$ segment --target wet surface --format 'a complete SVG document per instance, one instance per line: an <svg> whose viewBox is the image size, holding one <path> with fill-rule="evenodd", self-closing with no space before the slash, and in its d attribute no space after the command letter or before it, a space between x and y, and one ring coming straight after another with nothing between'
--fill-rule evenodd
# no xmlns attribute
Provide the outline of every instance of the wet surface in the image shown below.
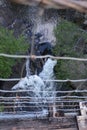
<svg viewBox="0 0 87 130"><path fill-rule="evenodd" d="M53 130L53 129L49 129L49 128L42 129L30 128L21 128L15 127L9 128L8 126L8 129L7 128L5 129L0 129L3 130ZM67 128L69 129L65 128L64 129L58 128L60 129L55 129L56 130L79 130L76 128Z"/></svg>
<svg viewBox="0 0 87 130"><path fill-rule="evenodd" d="M11 120L13 119L9 120L3 120L5 121L1 120L3 121L0 120L0 130L56 130L60 129L64 130L62 129L69 130L75 130L77 129L76 122L75 118L68 118L62 117L64 118L60 117L57 117L59 118L48 119L50 118L40 119L26 119L28 120L21 119Z"/></svg>
<svg viewBox="0 0 87 130"><path fill-rule="evenodd" d="M77 118L78 126L79 130L87 130L87 116L78 116Z"/></svg>

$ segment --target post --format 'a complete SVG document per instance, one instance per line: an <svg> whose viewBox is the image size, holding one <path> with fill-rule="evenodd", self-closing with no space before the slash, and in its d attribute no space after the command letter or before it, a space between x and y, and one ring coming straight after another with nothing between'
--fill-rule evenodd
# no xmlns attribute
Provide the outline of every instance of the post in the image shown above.
<svg viewBox="0 0 87 130"><path fill-rule="evenodd" d="M87 108L86 103L82 102L79 103L81 115L83 116L87 116Z"/></svg>

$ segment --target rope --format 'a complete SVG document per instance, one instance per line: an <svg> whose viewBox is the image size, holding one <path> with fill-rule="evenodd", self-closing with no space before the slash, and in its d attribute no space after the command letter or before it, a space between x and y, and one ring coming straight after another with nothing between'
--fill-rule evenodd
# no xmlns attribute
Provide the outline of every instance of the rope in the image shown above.
<svg viewBox="0 0 87 130"><path fill-rule="evenodd" d="M42 56L30 55L13 55L2 53L0 53L0 56L4 57L13 58L26 58L24 59L31 58L41 59L44 58L50 58L58 60L62 59L60 60L69 60L82 61L87 61L87 58L82 58L68 57L62 57L58 56L46 55Z"/></svg>
<svg viewBox="0 0 87 130"><path fill-rule="evenodd" d="M68 98L67 100L72 100L73 97L74 99L86 99L87 98L87 96L60 96L60 97L55 97L55 99L56 101L59 101L60 99L64 99L64 98L66 99L66 98ZM0 97L0 101L1 101L3 100L7 102L8 100L16 99L16 97ZM37 99L39 100L39 99L44 100L45 99L45 100L51 100L51 99L54 99L54 97L44 97L44 96L43 97L37 97ZM25 97L20 97L20 100L28 100L30 102L29 100L31 99L36 99L36 97L27 97L25 96ZM70 98L70 99L69 98ZM10 101L11 102L11 101ZM2 103L2 102L1 102Z"/></svg>
<svg viewBox="0 0 87 130"><path fill-rule="evenodd" d="M35 112L35 111L32 112L32 111L31 112L28 111L28 112L27 111L19 111L19 112L17 112L18 115L17 115L17 117L21 117L21 114L23 114L23 117L25 117L27 113L27 115L29 119L29 115L28 114L37 114L37 116L36 117L40 116L38 114L40 114L40 115L44 113L41 113L42 111L37 111ZM14 114L14 112L3 112L3 115L0 115L0 118L5 116L5 120L6 118L10 118L11 119L11 118L16 118L14 116L16 116L16 113ZM75 112L81 110L78 108L76 110L74 107L73 109L56 109L56 111L60 111L60 110L65 112ZM8 115L6 116L6 115L4 115L4 114L12 114L11 117L9 117L10 115ZM49 110L49 112L53 112L53 110ZM26 114L24 115L23 112ZM13 116L13 114L15 115ZM7 116L9 116L7 117ZM47 114L48 114L48 113ZM35 115L34 115L35 116ZM45 115L44 115L45 116ZM58 118L59 118L59 117Z"/></svg>
<svg viewBox="0 0 87 130"><path fill-rule="evenodd" d="M73 90L69 91L39 91L40 92L49 92L50 94L50 92L55 94L56 93L64 94L67 93L87 93L87 90ZM25 92L34 92L34 90L30 91L32 90L0 90L0 92L5 93L3 92L7 93L5 92L13 93L18 92L16 93ZM37 92L38 92L38 91L37 91Z"/></svg>
<svg viewBox="0 0 87 130"><path fill-rule="evenodd" d="M40 103L41 104L45 102L46 103L54 104L53 103L53 101L45 101L47 102L43 101L44 102L40 101L35 101L31 102L27 101L25 102L19 102L22 104L23 103L28 105L29 104L39 104ZM60 101L55 101L55 103L78 103L83 101L81 100L75 100L77 101L73 100L60 100L62 101L58 100ZM5 101L1 102L1 104L6 104L4 105L9 104L13 104L15 102L3 102ZM86 101L85 103L87 103Z"/></svg>
<svg viewBox="0 0 87 130"><path fill-rule="evenodd" d="M41 104L43 105L38 104L37 106L33 105L28 104L30 105L28 106L22 106L21 103L22 102L20 102L21 107L26 108L31 108L32 107L33 108L40 107L38 108L43 107L48 108L48 105L47 105ZM69 109L70 106L70 108L75 107L79 107L79 105L75 105L71 104L73 105L68 104L66 106L65 104L65 109ZM9 106L4 106L4 108L10 108L14 107L13 104ZM63 107L60 105L55 105L55 107ZM20 106L16 106L19 107L20 107Z"/></svg>
<svg viewBox="0 0 87 130"><path fill-rule="evenodd" d="M86 82L87 80L87 79L81 79L75 80L68 79L64 80L42 80L45 82L61 82L59 83L64 82L75 82L73 83L80 82ZM10 78L6 79L4 78L0 78L0 81L19 81L23 78Z"/></svg>
<svg viewBox="0 0 87 130"><path fill-rule="evenodd" d="M0 56L4 57L13 58L27 58L25 59L29 58L33 58L37 59L35 58L39 59L46 58L50 58L58 60L62 59L60 60L68 60L81 61L87 61L87 59L86 58L82 58L68 57L63 57L57 56L57 57L50 55L41 56L29 55L12 55L8 54L0 53ZM56 82L69 82L67 81L74 82L86 82L87 80L87 79L82 79L76 80L67 79L63 80L42 80L44 81L51 82L49 81ZM14 78L10 79L12 78L8 79L0 78L0 81L18 81L22 79L20 78Z"/></svg>

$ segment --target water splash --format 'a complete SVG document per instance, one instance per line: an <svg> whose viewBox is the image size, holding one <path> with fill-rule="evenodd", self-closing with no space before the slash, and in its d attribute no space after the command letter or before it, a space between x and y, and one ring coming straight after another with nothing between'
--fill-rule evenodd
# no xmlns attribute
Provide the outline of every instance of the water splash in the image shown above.
<svg viewBox="0 0 87 130"><path fill-rule="evenodd" d="M42 72L38 75L44 80L50 80L54 79L54 71L53 71L55 64L56 66L57 61L55 60L53 60L49 58L46 62L44 66L43 65L43 69ZM55 92L55 86L54 82L50 81L45 81L44 84L45 82L44 90L46 90L45 94L44 92L43 94L45 98L45 102L46 101L46 97L52 97L52 101L51 99L52 103L55 99L55 95L56 96L54 92ZM48 100L48 99L47 98L47 100Z"/></svg>
<svg viewBox="0 0 87 130"><path fill-rule="evenodd" d="M40 93L42 90L43 87L44 89L44 82L43 81L39 76L35 75L30 75L32 76L22 78L15 86L13 86L12 90L28 90L31 92L28 92L28 96L31 97L40 97L41 96Z"/></svg>
<svg viewBox="0 0 87 130"><path fill-rule="evenodd" d="M35 102L39 102L39 101L43 104L49 103L49 100L52 104L54 101L56 96L54 92L55 92L55 87L53 82L48 82L43 80L47 80L54 79L54 74L53 70L55 65L56 65L57 61L49 58L44 65L43 68L42 72L38 75L30 75L29 60L29 59L27 60L26 65L26 77L22 78L19 82L19 83L12 87L14 88L11 89L16 90L14 89L18 90L22 89L23 90L30 90L27 92L29 97L31 97L31 101ZM43 16L39 16L38 13L39 12L40 12L38 8L29 7L29 11L28 16L31 20L34 26L33 27L32 31L33 35L34 35L39 32L40 33L43 35L42 41L40 41L41 43L46 42L51 42L54 46L56 39L54 35L54 29L57 24L58 14L59 13L53 10L44 13ZM43 108L43 113L45 113L45 111Z"/></svg>
<svg viewBox="0 0 87 130"><path fill-rule="evenodd" d="M52 99L54 96L53 90L55 90L52 82L44 82L44 80L53 79L54 75L53 73L53 69L57 62L56 60L53 60L49 58L46 62L44 66L43 65L43 69L42 72L38 75L40 76L36 75L30 75L32 76L22 78L15 86L14 85L12 89L15 90L21 90L19 89L24 90L28 90L31 92L28 92L28 96L31 97L33 97L34 101L34 102L39 100L40 99L42 100L43 98L43 102L46 102L46 98L50 97L50 95Z"/></svg>
<svg viewBox="0 0 87 130"><path fill-rule="evenodd" d="M54 78L54 71L53 71L55 64L56 66L57 61L55 60L53 60L49 58L46 62L43 67L43 69L41 73L38 75L43 79L48 79L46 80Z"/></svg>
<svg viewBox="0 0 87 130"><path fill-rule="evenodd" d="M30 72L30 62L29 57L26 61L26 77L29 77L31 73Z"/></svg>

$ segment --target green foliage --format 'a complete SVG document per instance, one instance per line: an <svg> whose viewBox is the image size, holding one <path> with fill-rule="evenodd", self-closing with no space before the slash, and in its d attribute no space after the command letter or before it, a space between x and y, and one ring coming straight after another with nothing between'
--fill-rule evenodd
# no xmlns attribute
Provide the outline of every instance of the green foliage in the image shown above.
<svg viewBox="0 0 87 130"><path fill-rule="evenodd" d="M63 56L78 57L84 57L83 51L81 51L83 47L83 46L82 45L85 45L87 44L87 33L81 29L76 25L73 23L62 19L59 23L55 29L56 42L56 46L55 46L53 51L55 55L59 56ZM58 62L55 68L56 77L59 79L73 79L86 78L87 73L87 69L85 68L87 68L83 62L67 60L58 60ZM75 49L79 47L80 47L79 52L78 49ZM81 41L80 38L81 40L82 38L82 43L78 42ZM82 44L81 46L80 44L81 44Z"/></svg>
<svg viewBox="0 0 87 130"><path fill-rule="evenodd" d="M0 53L13 54L21 54L25 53L28 47L28 45L29 44L25 43L24 37L21 35L17 38L14 37L13 32L13 31L5 29L6 28L0 27ZM16 59L12 58L0 57L0 77L5 78L9 77L10 76L12 71L11 70L13 65L15 65L16 61Z"/></svg>
<svg viewBox="0 0 87 130"><path fill-rule="evenodd" d="M2 105L0 105L0 112L3 112L4 110L4 106Z"/></svg>
<svg viewBox="0 0 87 130"><path fill-rule="evenodd" d="M86 41L87 43L87 33L83 32L78 26L73 23L66 20L61 20L55 29L55 31L56 41L57 39L56 44L54 51L55 54L57 55L61 55L74 56L78 56L78 54L75 50L75 48L74 50L76 44L78 43L79 39L83 38L85 43Z"/></svg>
<svg viewBox="0 0 87 130"><path fill-rule="evenodd" d="M80 61L76 61L66 60L58 60L57 64L55 68L55 73L57 78L60 79L75 79L73 80L78 79L85 79L87 76L87 67L84 62Z"/></svg>

